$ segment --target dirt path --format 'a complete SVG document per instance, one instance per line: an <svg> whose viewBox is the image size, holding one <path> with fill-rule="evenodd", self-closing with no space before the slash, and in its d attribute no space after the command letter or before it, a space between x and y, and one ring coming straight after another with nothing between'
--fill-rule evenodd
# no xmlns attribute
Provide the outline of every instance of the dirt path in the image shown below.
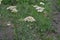
<svg viewBox="0 0 60 40"><path fill-rule="evenodd" d="M53 26L57 29L57 33L60 34L60 13L58 12L56 13L54 13L53 16Z"/></svg>
<svg viewBox="0 0 60 40"><path fill-rule="evenodd" d="M56 28L56 31L59 35L60 33L60 13L58 8L60 7L57 5L57 1L59 0L53 0L51 1L52 3L52 14L53 20L52 18L53 22L52 23L54 28Z"/></svg>
<svg viewBox="0 0 60 40"><path fill-rule="evenodd" d="M12 28L8 27L6 28L3 29L5 30L1 29L0 34L0 40L13 40L13 33Z"/></svg>
<svg viewBox="0 0 60 40"><path fill-rule="evenodd" d="M11 26L7 26L6 23L6 22L0 20L0 40L13 40L13 28L11 24Z"/></svg>

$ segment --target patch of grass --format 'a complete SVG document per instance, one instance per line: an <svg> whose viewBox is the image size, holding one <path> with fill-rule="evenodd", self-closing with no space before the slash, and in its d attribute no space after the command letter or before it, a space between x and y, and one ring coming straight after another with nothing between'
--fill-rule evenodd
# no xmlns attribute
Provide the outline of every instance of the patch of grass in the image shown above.
<svg viewBox="0 0 60 40"><path fill-rule="evenodd" d="M43 15L45 15L43 12L42 13L39 13L35 10L35 8L32 7L32 5L36 4L39 5L40 0L15 0L16 1L18 2L15 4L14 2L11 2L11 1L14 1L14 0L3 0L1 7L0 7L0 15L1 15L1 20L4 20L4 21L11 21L13 25L14 24L15 27L14 28L15 39L14 40L39 40L42 39L43 40L44 38L43 39L39 37L41 37L42 34L44 36L43 32L44 33L47 32L47 30L50 30L51 27L51 20L49 19L49 14L51 12L50 10L51 10L50 7L49 7L50 5L49 5L50 3L48 1L46 1L45 0L43 1L45 3L45 6L44 7L45 7L45 11L47 16L48 15L48 17ZM6 9L8 6L11 5L11 4L16 5L18 10L18 12L17 13L12 13L9 10ZM27 16L33 16L36 19L36 22L32 22L32 23L31 22L25 22L20 19L24 19L25 17L27 17ZM12 3L10 4L10 3Z"/></svg>

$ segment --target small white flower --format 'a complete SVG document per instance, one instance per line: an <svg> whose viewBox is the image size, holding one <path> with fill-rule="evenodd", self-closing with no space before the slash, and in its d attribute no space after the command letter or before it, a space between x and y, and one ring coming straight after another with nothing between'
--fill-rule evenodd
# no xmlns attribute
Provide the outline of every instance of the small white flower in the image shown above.
<svg viewBox="0 0 60 40"><path fill-rule="evenodd" d="M37 10L37 12L42 12L44 10Z"/></svg>
<svg viewBox="0 0 60 40"><path fill-rule="evenodd" d="M0 0L0 5L2 1L3 0Z"/></svg>
<svg viewBox="0 0 60 40"><path fill-rule="evenodd" d="M33 8L34 6L37 11L38 12L43 12L45 8L43 7L41 7L37 5L33 6Z"/></svg>
<svg viewBox="0 0 60 40"><path fill-rule="evenodd" d="M6 8L9 9L11 10L16 8L16 6L10 6Z"/></svg>
<svg viewBox="0 0 60 40"><path fill-rule="evenodd" d="M17 11L16 6L10 6L6 8L8 9L6 10L11 10L11 12L18 12L18 9Z"/></svg>
<svg viewBox="0 0 60 40"><path fill-rule="evenodd" d="M12 24L7 24L9 26Z"/></svg>
<svg viewBox="0 0 60 40"><path fill-rule="evenodd" d="M7 22L7 26L10 26L12 24L9 22Z"/></svg>
<svg viewBox="0 0 60 40"><path fill-rule="evenodd" d="M39 12L43 12L45 8L43 7L36 7L36 10Z"/></svg>
<svg viewBox="0 0 60 40"><path fill-rule="evenodd" d="M43 7L39 7L35 9L37 9L37 12L43 12L45 8Z"/></svg>
<svg viewBox="0 0 60 40"><path fill-rule="evenodd" d="M38 7L38 5L34 5L33 7Z"/></svg>
<svg viewBox="0 0 60 40"><path fill-rule="evenodd" d="M45 3L41 2L40 3L41 5L45 5Z"/></svg>
<svg viewBox="0 0 60 40"><path fill-rule="evenodd" d="M31 16L27 16L29 17L24 18L24 21L32 22L37 21Z"/></svg>
<svg viewBox="0 0 60 40"><path fill-rule="evenodd" d="M10 26L11 24L11 22L9 21L5 23L7 24L5 25Z"/></svg>
<svg viewBox="0 0 60 40"><path fill-rule="evenodd" d="M36 7L36 11L37 10L41 9L41 7Z"/></svg>
<svg viewBox="0 0 60 40"><path fill-rule="evenodd" d="M18 10L14 9L10 12L18 12Z"/></svg>

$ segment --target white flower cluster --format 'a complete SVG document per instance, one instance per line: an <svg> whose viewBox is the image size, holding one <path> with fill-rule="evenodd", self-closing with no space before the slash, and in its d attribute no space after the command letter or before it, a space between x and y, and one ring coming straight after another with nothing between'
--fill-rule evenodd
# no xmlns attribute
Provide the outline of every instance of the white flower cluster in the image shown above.
<svg viewBox="0 0 60 40"><path fill-rule="evenodd" d="M29 17L24 18L24 21L31 22L37 21L31 16L27 16Z"/></svg>
<svg viewBox="0 0 60 40"><path fill-rule="evenodd" d="M16 6L10 6L6 8L8 9L6 10L11 10L11 12L18 12L18 9L17 11Z"/></svg>
<svg viewBox="0 0 60 40"><path fill-rule="evenodd" d="M39 12L43 12L45 8L43 7L37 6L39 5L34 5L33 8L34 6L38 13ZM42 3L41 1L40 4L44 5L43 1Z"/></svg>
<svg viewBox="0 0 60 40"><path fill-rule="evenodd" d="M45 5L45 3L41 2L40 3L41 5Z"/></svg>
<svg viewBox="0 0 60 40"><path fill-rule="evenodd" d="M2 1L3 0L0 0L0 5Z"/></svg>

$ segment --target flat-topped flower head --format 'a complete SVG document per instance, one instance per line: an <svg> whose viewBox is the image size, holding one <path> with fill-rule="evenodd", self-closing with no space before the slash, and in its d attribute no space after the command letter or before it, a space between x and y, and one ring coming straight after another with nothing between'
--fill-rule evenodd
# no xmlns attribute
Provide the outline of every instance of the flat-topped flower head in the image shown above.
<svg viewBox="0 0 60 40"><path fill-rule="evenodd" d="M0 5L2 1L3 0L0 0Z"/></svg>
<svg viewBox="0 0 60 40"><path fill-rule="evenodd" d="M38 6L37 8L36 6L36 10L38 10L42 8Z"/></svg>
<svg viewBox="0 0 60 40"><path fill-rule="evenodd" d="M45 8L43 7L38 7L36 8L37 12L43 12Z"/></svg>
<svg viewBox="0 0 60 40"><path fill-rule="evenodd" d="M9 9L11 10L16 8L16 6L10 6L6 8Z"/></svg>
<svg viewBox="0 0 60 40"><path fill-rule="evenodd" d="M10 12L18 12L18 10L16 9L14 9Z"/></svg>
<svg viewBox="0 0 60 40"><path fill-rule="evenodd" d="M34 5L33 8L34 6L38 13L39 12L43 12L45 8L43 7L37 6L39 5Z"/></svg>
<svg viewBox="0 0 60 40"><path fill-rule="evenodd" d="M6 10L11 10L11 12L18 12L18 9L17 11L16 6L10 6L6 8L8 9Z"/></svg>
<svg viewBox="0 0 60 40"><path fill-rule="evenodd" d="M37 21L31 16L27 16L29 17L24 18L24 21L31 22Z"/></svg>
<svg viewBox="0 0 60 40"><path fill-rule="evenodd" d="M33 7L38 7L38 5L34 5Z"/></svg>
<svg viewBox="0 0 60 40"><path fill-rule="evenodd" d="M45 3L41 2L40 3L41 5L45 5Z"/></svg>

